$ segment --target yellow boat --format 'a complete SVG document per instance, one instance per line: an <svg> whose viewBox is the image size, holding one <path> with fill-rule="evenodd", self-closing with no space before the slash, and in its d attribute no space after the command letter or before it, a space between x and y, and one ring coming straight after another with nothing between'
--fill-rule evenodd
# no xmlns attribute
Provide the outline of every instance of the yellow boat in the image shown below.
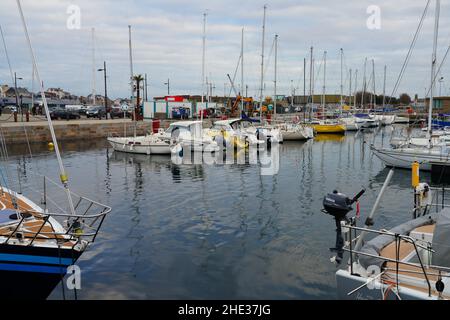
<svg viewBox="0 0 450 320"><path fill-rule="evenodd" d="M332 134L322 133L324 134L319 134L315 137L314 141L317 142L343 142L345 139L345 135L330 133Z"/></svg>
<svg viewBox="0 0 450 320"><path fill-rule="evenodd" d="M313 128L317 134L345 134L346 129L345 125L341 124L317 124L313 125Z"/></svg>

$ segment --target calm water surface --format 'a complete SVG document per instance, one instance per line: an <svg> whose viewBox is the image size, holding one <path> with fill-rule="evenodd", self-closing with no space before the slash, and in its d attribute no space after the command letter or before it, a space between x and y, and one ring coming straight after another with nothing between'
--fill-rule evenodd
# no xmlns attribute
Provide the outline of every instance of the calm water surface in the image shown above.
<svg viewBox="0 0 450 320"><path fill-rule="evenodd" d="M364 186L368 189L361 202L363 220L368 213L388 173L380 161L369 150L369 143L388 144L391 128L343 136L320 136L306 143L285 143L280 148L279 174L272 176L261 176L259 165L174 165L168 157L126 155L114 152L103 142L62 143L62 154L69 173L73 190L112 207L113 211L107 218L96 241L78 262L82 272L82 288L78 293L78 299L336 299L334 273L337 269L329 260L335 239L334 220L321 212L323 196L335 188L352 196ZM57 168L54 155L43 146L33 146L33 159L28 156L24 147L19 146L10 150L9 168L13 171L18 169L24 194L38 202L40 198L31 189L43 187L35 172L44 173L57 180ZM409 171L397 171L381 205L375 227L389 227L410 217L412 199ZM59 286L49 299L62 299L62 290ZM66 292L66 298L73 299L73 293Z"/></svg>

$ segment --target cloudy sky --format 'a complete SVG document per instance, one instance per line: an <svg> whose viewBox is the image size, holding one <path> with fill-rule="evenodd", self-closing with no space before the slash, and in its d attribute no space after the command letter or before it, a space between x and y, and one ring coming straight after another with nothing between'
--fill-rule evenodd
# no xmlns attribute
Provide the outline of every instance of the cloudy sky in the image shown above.
<svg viewBox="0 0 450 320"><path fill-rule="evenodd" d="M42 77L46 87L61 87L77 95L88 95L92 90L92 44L91 29L95 27L96 67L101 68L104 60L109 64L108 81L109 95L113 97L129 97L128 24L133 26L134 73L149 74L149 96L166 95L167 87L163 84L170 78L171 94L201 94L202 38L202 14L207 11L207 33L206 74L215 87L214 94L222 95L229 87L226 73L233 74L239 58L242 26L245 31L245 82L249 87L249 95L257 96L260 76L263 1L229 0L125 0L121 1L105 0L21 0ZM309 59L310 46L314 47L316 81L315 92L321 92L323 84L322 62L323 54L327 50L327 93L340 92L340 48L344 49L345 81L345 92L349 91L349 69L358 70L358 87L362 87L362 81L365 57L369 59L367 73L371 72L371 59L375 60L376 90L381 92L383 81L383 67L387 64L387 95L391 92L427 1L423 0L335 0L267 0L265 81L266 95L273 94L274 66L273 41L275 33L279 35L278 58L278 93L289 94L292 82L299 92L303 94L303 58ZM0 19L13 69L21 77L20 86L31 87L31 63L15 0L0 0ZM398 92L424 95L425 88L429 86L435 1L433 0L413 55ZM450 42L450 0L442 0L438 54L440 62ZM367 8L372 5L379 6L381 15L380 29L369 29ZM4 50L0 47L0 83L11 83L10 75ZM450 94L450 60L442 67L442 94ZM74 5L80 9L80 29L67 28L67 22L75 21L68 10ZM98 92L103 93L103 75L98 71L96 79ZM235 81L240 84L240 75Z"/></svg>

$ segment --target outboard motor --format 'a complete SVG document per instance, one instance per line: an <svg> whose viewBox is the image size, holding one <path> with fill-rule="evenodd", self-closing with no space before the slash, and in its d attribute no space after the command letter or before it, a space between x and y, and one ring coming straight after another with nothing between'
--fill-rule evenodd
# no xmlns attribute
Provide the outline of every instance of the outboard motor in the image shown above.
<svg viewBox="0 0 450 320"><path fill-rule="evenodd" d="M337 252L336 262L339 264L343 257L344 249L343 251L344 244L344 240L342 234L341 221L349 221L346 215L352 210L353 210L352 205L354 203L365 193L365 189L363 189L355 196L351 199L344 194L340 193L336 190L333 191L333 193L328 194L324 197L323 204L323 212L333 216L335 220L336 226L336 243L335 247L330 249L332 251Z"/></svg>

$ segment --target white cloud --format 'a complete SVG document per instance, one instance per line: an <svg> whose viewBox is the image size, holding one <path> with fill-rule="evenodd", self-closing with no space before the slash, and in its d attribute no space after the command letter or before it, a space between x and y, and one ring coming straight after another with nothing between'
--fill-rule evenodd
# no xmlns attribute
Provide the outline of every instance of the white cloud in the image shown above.
<svg viewBox="0 0 450 320"><path fill-rule="evenodd" d="M110 95L115 96L128 96L129 67L128 62L128 24L133 25L134 72L147 73L150 79L150 95L165 95L166 89L163 83L170 77L173 93L200 93L202 14L208 8L207 41L207 74L215 84L217 93L222 95L227 73L233 74L239 56L241 27L245 26L245 57L246 81L250 88L249 93L256 94L259 84L262 8L261 1L210 1L154 0L150 1L74 0L22 0L23 6L45 85L63 87L77 94L88 94L91 89L91 27L96 27L97 63L99 67L104 59L108 62ZM268 3L266 43L266 60L275 34L279 34L279 91L288 94L291 79L303 90L303 57L308 58L310 45L314 46L318 65L324 50L328 51L327 76L328 92L338 92L340 75L339 49L344 47L346 67L359 70L360 85L364 58L375 59L378 87L381 88L383 64L388 64L388 89L393 86L426 2L422 0L376 1L304 1L281 0ZM5 33L14 70L24 78L22 85L30 85L31 65L22 29L14 0L3 0L0 4L0 20ZM432 5L409 67L399 91L422 94L429 81L434 6ZM449 3L442 3L440 37L440 58L450 41L449 26ZM366 7L373 4L381 7L382 30L367 30L366 25ZM71 3L81 7L82 30L66 29L67 8ZM5 59L0 50L0 83L9 82L9 73ZM266 71L266 89L270 95L273 85L273 60ZM102 92L102 78L98 73L97 91ZM443 76L450 70L447 62ZM316 92L322 84L319 78Z"/></svg>

